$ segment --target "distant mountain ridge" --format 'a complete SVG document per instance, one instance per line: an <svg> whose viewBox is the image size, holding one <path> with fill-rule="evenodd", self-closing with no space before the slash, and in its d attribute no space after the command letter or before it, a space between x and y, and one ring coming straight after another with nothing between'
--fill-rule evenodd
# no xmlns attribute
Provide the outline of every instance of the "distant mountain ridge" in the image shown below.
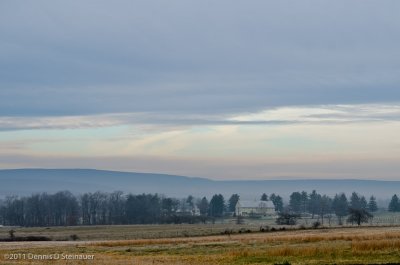
<svg viewBox="0 0 400 265"><path fill-rule="evenodd" d="M111 171L90 169L6 169L0 171L0 198L10 195L28 195L39 192L53 193L62 190L68 190L77 194L85 192L105 191L110 192L117 190L135 194L144 193L158 193L168 196L181 197L192 195L197 197L204 196L208 197L219 192L225 196L229 196L234 193L238 193L242 198L251 200L256 199L264 192L268 194L276 193L286 198L294 191L305 191L310 192L315 189L320 193L331 195L341 192L348 194L355 191L366 196L374 195L380 199L386 200L396 193L400 193L400 181L361 180L353 179L301 179L279 180L213 180L205 178L194 178L190 177L164 174L142 173Z"/></svg>

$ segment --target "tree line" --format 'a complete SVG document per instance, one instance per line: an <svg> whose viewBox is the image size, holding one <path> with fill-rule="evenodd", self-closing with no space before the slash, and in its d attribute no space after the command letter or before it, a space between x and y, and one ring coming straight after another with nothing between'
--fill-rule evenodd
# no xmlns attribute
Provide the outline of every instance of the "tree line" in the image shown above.
<svg viewBox="0 0 400 265"><path fill-rule="evenodd" d="M0 204L0 223L4 225L29 226L60 226L83 225L149 224L164 223L185 223L206 222L225 215L234 215L236 205L240 198L239 194L233 194L227 201L222 194L214 194L209 201L206 197L200 198L195 198L191 196L181 199L163 196L158 194L125 194L119 190L111 193L103 192L86 193L77 196L68 191L62 191L54 194L41 193L23 197L13 196L6 197ZM354 192L348 200L344 193L337 194L332 198L326 195L318 194L315 190L310 193L304 192L293 192L290 196L288 205L284 205L282 197L273 193L269 196L265 193L261 195L260 200L271 201L278 213L309 214L313 218L318 215L323 224L325 216L330 218L334 213L338 218L340 225L344 216L351 216L354 211L364 211L370 213L374 212L378 209L375 197L371 196L367 202L366 198ZM400 203L398 197L394 195L389 206L389 211L400 211ZM360 220L349 220L356 223Z"/></svg>
<svg viewBox="0 0 400 265"><path fill-rule="evenodd" d="M233 210L240 197L236 194L232 195L231 199L226 203L224 197L220 194L215 194L209 202L206 197L200 198L195 198L192 196L182 199L173 198L155 194L125 194L121 191L117 191L110 193L103 192L87 193L77 196L68 191L62 191L54 194L41 193L23 197L13 196L6 197L0 204L0 222L2 225L29 226L57 226L90 225L143 224L168 223L184 223L205 222L211 218L221 217L226 211Z"/></svg>
<svg viewBox="0 0 400 265"><path fill-rule="evenodd" d="M290 196L289 204L287 207L286 212L297 214L310 214L313 219L317 214L323 225L324 217L330 218L333 214L337 216L339 225L342 225L344 217L349 216L347 221L353 223L355 222L359 224L364 221L368 217L372 217L371 213L376 212L378 208L375 196L370 197L368 203L364 196L362 196L355 192L352 193L350 199L343 193L337 194L332 198L326 195L322 195L313 190L310 194L304 191L300 192L293 192Z"/></svg>

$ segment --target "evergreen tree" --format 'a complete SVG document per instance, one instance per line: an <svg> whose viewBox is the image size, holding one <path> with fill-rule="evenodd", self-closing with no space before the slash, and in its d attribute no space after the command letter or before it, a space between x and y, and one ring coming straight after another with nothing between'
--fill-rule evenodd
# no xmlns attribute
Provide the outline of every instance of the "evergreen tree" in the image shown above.
<svg viewBox="0 0 400 265"><path fill-rule="evenodd" d="M282 198L278 195L276 195L273 193L270 195L270 199L274 205L275 209L275 211L280 212L284 211L283 210L283 202Z"/></svg>
<svg viewBox="0 0 400 265"><path fill-rule="evenodd" d="M311 194L309 196L309 202L308 206L309 210L307 211L312 214L312 218L314 218L314 215L318 212L319 204L321 196L322 195L318 194L314 189Z"/></svg>
<svg viewBox="0 0 400 265"><path fill-rule="evenodd" d="M371 196L368 204L368 208L370 212L376 212L378 209L376 201L376 198L373 196Z"/></svg>
<svg viewBox="0 0 400 265"><path fill-rule="evenodd" d="M274 194L276 193L273 193L271 194L269 199L273 202L276 200L277 195Z"/></svg>
<svg viewBox="0 0 400 265"><path fill-rule="evenodd" d="M275 206L275 210L279 212L282 212L283 210L283 201L282 197L278 195L277 197L276 195L274 206Z"/></svg>
<svg viewBox="0 0 400 265"><path fill-rule="evenodd" d="M236 205L239 200L240 196L237 194L232 194L232 195L228 201L228 210L231 212L235 212L236 208Z"/></svg>
<svg viewBox="0 0 400 265"><path fill-rule="evenodd" d="M210 216L215 217L220 217L223 215L224 211L225 203L223 195L219 194L215 194L212 198L210 202L209 207Z"/></svg>
<svg viewBox="0 0 400 265"><path fill-rule="evenodd" d="M335 213L338 218L339 225L342 225L342 218L347 215L348 215L348 210L349 206L347 198L345 194L343 193L339 194L341 195L336 194L333 201L333 205L332 206Z"/></svg>
<svg viewBox="0 0 400 265"><path fill-rule="evenodd" d="M321 218L321 222L323 226L324 223L324 216L327 214L331 213L332 209L332 199L326 195L322 195L320 200L319 215Z"/></svg>
<svg viewBox="0 0 400 265"><path fill-rule="evenodd" d="M302 201L302 212L305 213L307 212L308 205L309 201L308 199L308 195L306 191L302 191L301 193Z"/></svg>
<svg viewBox="0 0 400 265"><path fill-rule="evenodd" d="M268 201L268 197L266 193L263 193L261 197L261 201Z"/></svg>
<svg viewBox="0 0 400 265"><path fill-rule="evenodd" d="M366 199L363 195L360 199L360 208L366 210L368 208L368 204Z"/></svg>
<svg viewBox="0 0 400 265"><path fill-rule="evenodd" d="M389 204L388 210L391 212L396 212L400 211L400 206L399 199L396 194L394 195L393 195L391 200Z"/></svg>
<svg viewBox="0 0 400 265"><path fill-rule="evenodd" d="M355 192L353 192L350 199L350 208L355 209L362 209L361 203L361 199L357 193Z"/></svg>
<svg viewBox="0 0 400 265"><path fill-rule="evenodd" d="M207 214L209 210L209 203L206 197L203 197L200 202L199 202L197 206L198 206L199 210L201 215L203 216L207 215Z"/></svg>
<svg viewBox="0 0 400 265"><path fill-rule="evenodd" d="M295 213L301 213L302 209L302 196L300 192L293 192L290 196L289 204L290 210L294 212Z"/></svg>

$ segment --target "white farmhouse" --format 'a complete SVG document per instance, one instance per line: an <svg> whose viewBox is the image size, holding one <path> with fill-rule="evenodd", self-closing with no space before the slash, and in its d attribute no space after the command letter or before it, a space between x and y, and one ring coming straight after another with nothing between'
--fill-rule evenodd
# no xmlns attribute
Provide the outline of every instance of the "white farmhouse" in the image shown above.
<svg viewBox="0 0 400 265"><path fill-rule="evenodd" d="M275 215L276 213L275 208L272 202L270 201L243 201L239 200L236 205L236 207L235 212L237 216L261 215L265 216L270 215Z"/></svg>

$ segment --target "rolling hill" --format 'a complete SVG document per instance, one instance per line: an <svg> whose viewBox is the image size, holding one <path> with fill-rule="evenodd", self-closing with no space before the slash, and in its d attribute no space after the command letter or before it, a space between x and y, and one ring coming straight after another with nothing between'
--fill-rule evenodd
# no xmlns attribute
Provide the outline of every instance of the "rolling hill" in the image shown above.
<svg viewBox="0 0 400 265"><path fill-rule="evenodd" d="M62 190L68 190L76 194L85 192L104 191L110 192L120 190L129 193L157 193L177 197L183 197L190 194L198 197L203 196L209 196L218 193L228 196L236 192L244 199L256 199L264 192L268 194L277 193L287 199L291 192L304 190L309 192L314 189L321 193L331 195L341 192L348 194L355 191L366 196L374 195L380 199L386 200L396 193L400 193L400 181L359 180L353 179L340 180L336 179L302 179L280 180L235 180L219 181L207 179L163 174L143 173L123 172L88 169L9 169L0 171L0 198L9 195L27 195L38 192L46 192L51 193Z"/></svg>

